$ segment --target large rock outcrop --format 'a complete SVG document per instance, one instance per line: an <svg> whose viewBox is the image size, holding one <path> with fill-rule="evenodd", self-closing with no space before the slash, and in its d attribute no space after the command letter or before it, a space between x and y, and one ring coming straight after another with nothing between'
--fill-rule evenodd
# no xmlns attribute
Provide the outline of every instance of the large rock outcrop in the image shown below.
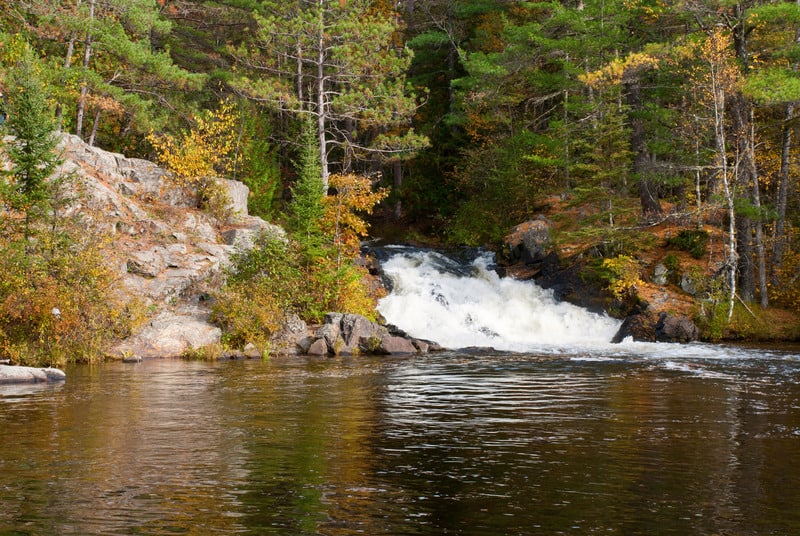
<svg viewBox="0 0 800 536"><path fill-rule="evenodd" d="M247 214L248 187L237 181L224 181L230 195L230 220L223 225L195 208L196 201L192 192L175 186L168 178L168 172L149 161L124 156L86 145L79 137L64 134L60 143L64 160L61 171L75 175L86 195L70 209L81 213L93 224L110 235L114 243L115 256L108 260L116 264L120 282L118 290L125 299L136 300L150 312L147 324L137 333L111 350L112 354L123 356L164 357L182 355L189 351L220 342L220 330L209 323L205 297L222 283L224 269L235 251L251 248L257 237L263 233L283 238L284 232L280 228Z"/></svg>
<svg viewBox="0 0 800 536"><path fill-rule="evenodd" d="M137 300L150 310L147 323L137 332L111 349L111 353L130 361L144 358L181 356L220 343L221 330L210 322L206 297L221 286L224 269L234 252L250 249L263 233L285 240L284 230L247 214L248 187L236 181L224 181L230 194L232 219L223 226L194 207L195 201L192 193L176 187L167 179L168 172L148 161L124 156L87 145L75 136L63 135L61 145L65 159L62 171L73 173L81 183L87 195L71 209L92 216L93 223L112 236L120 282L119 292L129 300ZM397 331L355 315L330 313L321 327L309 328L300 318L290 317L283 329L272 337L269 351L273 354L349 355L370 353L387 354L409 354L439 349L434 343L412 339ZM261 351L254 347L241 350L241 356L260 355Z"/></svg>

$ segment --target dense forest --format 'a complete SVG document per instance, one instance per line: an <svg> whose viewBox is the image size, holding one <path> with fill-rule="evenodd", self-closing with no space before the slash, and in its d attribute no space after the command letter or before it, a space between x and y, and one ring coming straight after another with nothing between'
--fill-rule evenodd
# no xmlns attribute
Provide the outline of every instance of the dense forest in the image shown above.
<svg viewBox="0 0 800 536"><path fill-rule="evenodd" d="M10 274L24 264L12 237L21 237L29 254L37 217L56 212L61 195L41 186L55 162L43 132L58 128L106 149L157 161L200 191L198 203L212 210L220 208L212 175L242 180L251 190L250 213L285 224L298 240L290 273L320 281L319 289L299 307L312 317L327 308L369 309L366 297L353 300L358 237L366 230L361 216L378 203L372 222L398 237L463 245L498 245L510 228L543 212L558 222L558 208L580 207L581 221L564 222L558 241L600 244L599 255L620 260L636 254L649 227L667 220L699 233L718 232L723 260L712 270L730 311L739 300L754 307L796 309L800 303L798 124L800 87L800 3L762 0L571 0L556 2L481 0L66 0L0 0L0 81L7 134L33 141L15 157L3 187L4 270ZM265 250L243 261L244 273L285 254ZM340 286L332 293L322 282L334 278ZM13 285L7 277L0 295L9 296ZM14 338L8 323L0 340Z"/></svg>

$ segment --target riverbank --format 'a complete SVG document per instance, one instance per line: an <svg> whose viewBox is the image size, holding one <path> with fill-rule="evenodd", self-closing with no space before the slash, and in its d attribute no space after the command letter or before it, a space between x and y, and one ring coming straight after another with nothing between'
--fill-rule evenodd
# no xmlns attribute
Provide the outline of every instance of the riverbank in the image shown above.
<svg viewBox="0 0 800 536"><path fill-rule="evenodd" d="M787 292L777 294L767 309L735 295L731 317L728 322L728 297L724 283L724 233L718 225L705 224L698 228L696 220L665 204L666 212L661 221L649 224L640 224L636 207L618 207L617 218L613 226L597 220L601 213L593 203L555 196L545 199L539 207L538 215L510 230L501 243L483 245L488 249L497 251L501 274L524 280L531 280L553 291L557 298L597 312L604 312L639 326L626 334L637 340L659 340L657 333L666 318L681 326L675 337L666 337L679 343L694 339L709 342L800 342L800 311L791 305L794 298ZM376 234L401 242L406 241L420 246L445 247L442 236L427 237L410 225L376 221Z"/></svg>

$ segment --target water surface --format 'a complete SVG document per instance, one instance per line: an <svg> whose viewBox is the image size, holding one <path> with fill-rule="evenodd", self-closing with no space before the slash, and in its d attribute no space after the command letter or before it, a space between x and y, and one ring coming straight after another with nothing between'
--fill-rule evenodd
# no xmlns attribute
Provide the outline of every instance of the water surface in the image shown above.
<svg viewBox="0 0 800 536"><path fill-rule="evenodd" d="M0 386L0 534L421 534L662 534L699 535L800 534L800 356L797 352L724 349L686 348L686 358L664 344L665 357L657 357L657 344L647 356L499 354L459 352L406 358L288 359L203 363L164 360L68 368L68 381L62 385Z"/></svg>

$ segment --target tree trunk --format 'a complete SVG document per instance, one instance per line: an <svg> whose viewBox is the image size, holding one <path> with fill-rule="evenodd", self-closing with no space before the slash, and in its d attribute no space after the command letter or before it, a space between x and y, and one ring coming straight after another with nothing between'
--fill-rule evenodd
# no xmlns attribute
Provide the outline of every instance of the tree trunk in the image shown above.
<svg viewBox="0 0 800 536"><path fill-rule="evenodd" d="M88 139L87 143L90 147L94 145L102 110L98 106L95 113L91 131Z"/></svg>
<svg viewBox="0 0 800 536"><path fill-rule="evenodd" d="M89 5L89 10L90 24L86 34L83 64L84 71L88 71L91 59L93 38L92 31L92 26L95 15L95 0L90 0ZM88 93L88 87L85 75L84 80L81 86L80 95L77 108L76 119L76 126L75 131L77 136L82 137L83 122L85 113L86 101Z"/></svg>
<svg viewBox="0 0 800 536"><path fill-rule="evenodd" d="M752 137L751 112L751 102L739 92L733 100L731 108L734 130L736 134L739 159L736 170L736 182L741 191L750 192L750 202L756 205L753 192L757 189L758 176L755 164L755 157ZM738 264L740 295L746 301L751 301L755 298L756 282L755 265L753 257L753 239L754 223L751 217L740 214L737 221L737 247L739 254Z"/></svg>
<svg viewBox="0 0 800 536"><path fill-rule="evenodd" d="M626 84L627 103L630 107L629 120L631 128L631 148L634 154L633 171L638 180L638 189L643 219L647 221L654 221L664 214L658 198L657 186L650 177L651 166L646 141L646 134L643 122L639 116L642 110L642 102L640 80L636 78Z"/></svg>
<svg viewBox="0 0 800 536"><path fill-rule="evenodd" d="M317 71L316 75L317 91L317 123L319 142L319 148L321 172L321 179L323 187L323 191L327 196L328 188L329 169L327 155L327 135L326 128L327 118L325 72L325 63L324 4L325 0L319 0L319 16L317 32L317 56L316 63Z"/></svg>
<svg viewBox="0 0 800 536"><path fill-rule="evenodd" d="M775 205L777 213L777 218L774 230L774 236L772 253L770 278L773 285L779 285L779 275L783 265L783 258L786 240L785 233L785 226L788 192L790 157L790 151L792 144L792 129L791 122L794 116L795 102L786 105L782 135L781 160L778 186L775 199Z"/></svg>
<svg viewBox="0 0 800 536"><path fill-rule="evenodd" d="M395 221L400 221L402 217L403 207L400 195L403 183L403 168L401 159L397 159L392 163L393 173L393 183L395 195L397 196L394 207L394 217Z"/></svg>

